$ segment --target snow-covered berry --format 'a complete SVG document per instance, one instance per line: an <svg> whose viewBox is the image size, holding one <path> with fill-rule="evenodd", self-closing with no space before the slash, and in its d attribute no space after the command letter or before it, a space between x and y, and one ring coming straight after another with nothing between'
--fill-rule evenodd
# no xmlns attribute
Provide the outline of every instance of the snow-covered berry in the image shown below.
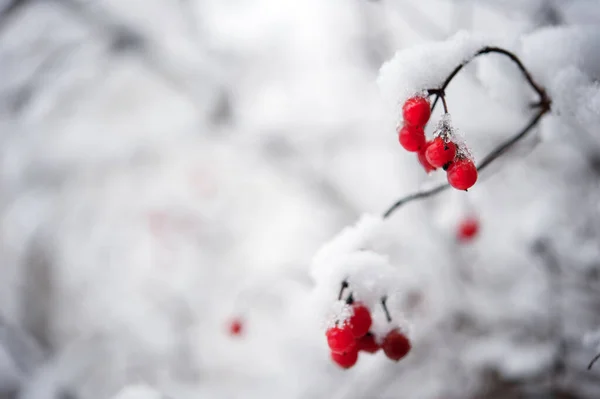
<svg viewBox="0 0 600 399"><path fill-rule="evenodd" d="M404 125L399 132L399 141L403 148L410 152L417 152L422 149L425 145L426 141L425 134L423 128L419 126Z"/></svg>
<svg viewBox="0 0 600 399"><path fill-rule="evenodd" d="M447 164L453 161L456 155L456 145L452 141L446 142L440 137L437 137L428 145L425 153L427 160L432 166L437 168L442 167Z"/></svg>
<svg viewBox="0 0 600 399"><path fill-rule="evenodd" d="M370 353L376 353L381 347L376 343L375 337L372 333L368 333L356 341L358 350Z"/></svg>
<svg viewBox="0 0 600 399"><path fill-rule="evenodd" d="M350 368L355 365L358 359L358 351L356 347L341 353L331 352L331 358L336 364L345 369Z"/></svg>
<svg viewBox="0 0 600 399"><path fill-rule="evenodd" d="M404 104L402 109L403 113L403 117L406 124L411 126L415 126L422 127L426 125L430 117L431 113L429 100L424 97L416 96L408 99Z"/></svg>
<svg viewBox="0 0 600 399"><path fill-rule="evenodd" d="M457 232L457 239L462 242L467 242L472 240L477 234L479 230L479 222L477 218L473 217L468 217L460 222Z"/></svg>
<svg viewBox="0 0 600 399"><path fill-rule="evenodd" d="M330 328L326 331L326 334L328 345L332 352L338 353L342 353L350 350L355 348L356 344L354 336L350 327L348 324L344 324L341 326L337 326Z"/></svg>
<svg viewBox="0 0 600 399"><path fill-rule="evenodd" d="M478 176L477 170L473 162L469 159L463 158L452 163L447 170L447 178L450 185L455 188L461 190L467 190L473 186L477 180Z"/></svg>
<svg viewBox="0 0 600 399"><path fill-rule="evenodd" d="M388 358L395 361L399 361L407 355L411 349L411 345L409 339L402 333L398 329L394 329L387 334L382 344L382 348L384 352Z"/></svg>
<svg viewBox="0 0 600 399"><path fill-rule="evenodd" d="M355 338L359 338L365 336L368 332L371 326L372 322L370 311L367 307L360 303L354 303L352 306L352 311L353 313L348 322L353 335Z"/></svg>

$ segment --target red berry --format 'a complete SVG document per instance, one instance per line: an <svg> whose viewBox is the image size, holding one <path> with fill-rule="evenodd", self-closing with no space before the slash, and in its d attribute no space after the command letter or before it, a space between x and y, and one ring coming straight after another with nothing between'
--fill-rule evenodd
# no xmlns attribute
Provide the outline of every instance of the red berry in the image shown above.
<svg viewBox="0 0 600 399"><path fill-rule="evenodd" d="M341 367L345 369L350 368L355 365L358 359L358 351L355 346L354 348L346 352L341 353L331 352L331 357L333 361Z"/></svg>
<svg viewBox="0 0 600 399"><path fill-rule="evenodd" d="M383 350L387 357L392 360L398 361L407 355L411 349L411 345L409 339L397 329L394 329L387 334L382 345Z"/></svg>
<svg viewBox="0 0 600 399"><path fill-rule="evenodd" d="M431 115L430 104L428 98L418 96L409 98L404 104L402 109L403 115L404 120L407 125L416 126L422 127L426 125Z"/></svg>
<svg viewBox="0 0 600 399"><path fill-rule="evenodd" d="M380 347L375 340L375 336L371 333L367 333L366 335L361 338L357 341L357 347L359 351L362 351L370 353L376 353L380 348Z"/></svg>
<svg viewBox="0 0 600 399"><path fill-rule="evenodd" d="M441 138L437 136L426 149L426 157L430 164L434 167L442 167L447 164L453 161L456 155L456 145L452 142L447 143Z"/></svg>
<svg viewBox="0 0 600 399"><path fill-rule="evenodd" d="M234 336L238 336L241 335L243 329L243 325L241 320L239 319L234 319L230 322L229 327L229 331L230 335Z"/></svg>
<svg viewBox="0 0 600 399"><path fill-rule="evenodd" d="M479 228L479 222L475 217L470 217L463 220L459 225L457 233L457 237L459 241L466 242L471 240L477 235Z"/></svg>
<svg viewBox="0 0 600 399"><path fill-rule="evenodd" d="M471 160L467 159L460 159L450 165L447 171L447 178L450 185L459 190L467 190L473 186L477 180L478 176L477 169Z"/></svg>
<svg viewBox="0 0 600 399"><path fill-rule="evenodd" d="M399 141L403 148L410 152L416 152L423 148L426 142L425 134L423 128L414 126L404 125L399 132Z"/></svg>
<svg viewBox="0 0 600 399"><path fill-rule="evenodd" d="M352 350L356 345L355 339L349 324L345 324L341 327L338 326L327 329L326 335L328 344L332 352L341 353Z"/></svg>
<svg viewBox="0 0 600 399"><path fill-rule="evenodd" d="M425 170L428 174L432 171L436 170L436 168L431 165L427 159L425 154L428 147L431 143L432 142L427 142L423 148L418 152L418 159L421 164Z"/></svg>
<svg viewBox="0 0 600 399"><path fill-rule="evenodd" d="M353 313L349 320L350 328L354 337L359 338L365 336L368 332L371 326L372 321L369 309L361 303L354 303L352 306Z"/></svg>

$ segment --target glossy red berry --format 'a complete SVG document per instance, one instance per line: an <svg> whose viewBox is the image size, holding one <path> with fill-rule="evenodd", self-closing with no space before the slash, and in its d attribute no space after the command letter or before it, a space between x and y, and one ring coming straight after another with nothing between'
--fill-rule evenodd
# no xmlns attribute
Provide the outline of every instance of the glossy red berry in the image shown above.
<svg viewBox="0 0 600 399"><path fill-rule="evenodd" d="M461 190L467 190L473 186L477 180L478 176L477 170L473 162L468 159L461 159L452 163L447 170L447 178L450 185L455 188Z"/></svg>
<svg viewBox="0 0 600 399"><path fill-rule="evenodd" d="M356 347L348 351L341 353L331 352L331 357L333 361L341 367L345 369L350 368L355 365L358 359L358 351Z"/></svg>
<svg viewBox="0 0 600 399"><path fill-rule="evenodd" d="M399 141L403 148L411 152L416 152L420 150L425 146L426 140L424 131L422 127L404 125L399 132Z"/></svg>
<svg viewBox="0 0 600 399"><path fill-rule="evenodd" d="M362 351L370 353L376 353L380 348L375 339L375 337L372 333L368 333L365 335L357 341L357 347L359 351Z"/></svg>
<svg viewBox="0 0 600 399"><path fill-rule="evenodd" d="M441 138L437 136L426 149L426 157L429 162L432 166L437 168L442 167L447 164L453 161L456 155L456 147L455 143L451 142L446 142Z"/></svg>
<svg viewBox="0 0 600 399"><path fill-rule="evenodd" d="M426 125L430 117L431 113L430 108L430 104L428 98L418 96L409 98L404 104L402 109L404 121L408 125L422 127Z"/></svg>
<svg viewBox="0 0 600 399"><path fill-rule="evenodd" d="M428 174L433 171L437 169L431 165L427 159L425 154L428 147L431 143L432 142L426 142L425 146L417 153L418 159L420 163Z"/></svg>
<svg viewBox="0 0 600 399"><path fill-rule="evenodd" d="M407 355L411 349L411 345L409 339L397 329L394 329L387 334L382 344L382 348L387 357L392 360L398 361Z"/></svg>
<svg viewBox="0 0 600 399"><path fill-rule="evenodd" d="M458 227L457 236L458 241L466 242L471 241L477 234L479 230L479 221L474 217L470 217L461 221Z"/></svg>
<svg viewBox="0 0 600 399"><path fill-rule="evenodd" d="M354 303L352 306L352 311L353 313L348 322L353 335L356 339L364 336L368 333L372 323L371 313L367 307L360 303Z"/></svg>
<svg viewBox="0 0 600 399"><path fill-rule="evenodd" d="M338 353L342 353L354 349L356 345L355 339L351 329L347 323L341 326L342 327L337 326L330 328L326 331L326 335L328 344L332 352Z"/></svg>
<svg viewBox="0 0 600 399"><path fill-rule="evenodd" d="M243 324L241 320L236 318L236 319L231 320L229 324L229 334L233 336L240 336L243 330Z"/></svg>

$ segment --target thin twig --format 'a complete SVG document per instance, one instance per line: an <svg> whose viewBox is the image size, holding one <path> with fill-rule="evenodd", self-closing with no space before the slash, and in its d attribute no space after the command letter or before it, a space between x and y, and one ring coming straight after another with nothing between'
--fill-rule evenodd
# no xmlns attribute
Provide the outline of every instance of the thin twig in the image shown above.
<svg viewBox="0 0 600 399"><path fill-rule="evenodd" d="M444 112L446 114L448 114L448 109L446 101L445 96L444 94L440 94L440 97L442 101Z"/></svg>
<svg viewBox="0 0 600 399"><path fill-rule="evenodd" d="M391 323L392 319L386 304L387 300L387 296L385 296L381 298L381 304L383 309L386 316L387 321Z"/></svg>
<svg viewBox="0 0 600 399"><path fill-rule="evenodd" d="M436 96L436 102L438 98L441 98L442 100L444 111L446 113L448 113L448 109L447 104L445 98L445 90L443 89L428 89L427 91L429 96L435 94ZM431 109L433 112L434 106L434 105L432 105Z"/></svg>
<svg viewBox="0 0 600 399"><path fill-rule="evenodd" d="M545 91L542 87L535 82L530 73L525 67L517 56L513 53L504 49L496 47L484 47L473 55L470 59L456 67L446 79L440 88L443 94L449 84L458 73L463 68L475 58L481 55L495 53L504 55L510 58L517 66L522 73L529 84L536 92L540 98L540 104L549 104L549 100ZM432 112L435 107L440 96L438 93L432 105Z"/></svg>
<svg viewBox="0 0 600 399"><path fill-rule="evenodd" d="M343 280L345 281L342 281L340 289L338 296L338 300L341 300L344 290L349 286L347 281Z"/></svg>
<svg viewBox="0 0 600 399"><path fill-rule="evenodd" d="M514 145L523 138L536 126L539 121L548 111L543 109L535 115L524 129L517 134L512 137L508 140L504 142L491 152L479 163L478 170L479 171L487 166L503 154Z"/></svg>
<svg viewBox="0 0 600 399"><path fill-rule="evenodd" d="M600 353L598 353L592 360L589 364L587 368L588 370L592 370L591 369L597 360L598 361L600 358Z"/></svg>
<svg viewBox="0 0 600 399"><path fill-rule="evenodd" d="M398 208L407 203L434 195L450 187L448 184L442 184L430 189L414 193L402 198L394 203L383 215L384 219L389 217Z"/></svg>

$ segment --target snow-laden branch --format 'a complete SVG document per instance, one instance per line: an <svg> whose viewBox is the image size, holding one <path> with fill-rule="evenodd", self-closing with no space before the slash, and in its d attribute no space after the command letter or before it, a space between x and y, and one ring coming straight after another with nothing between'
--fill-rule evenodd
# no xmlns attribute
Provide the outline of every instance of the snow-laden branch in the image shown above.
<svg viewBox="0 0 600 399"><path fill-rule="evenodd" d="M481 55L493 53L504 55L514 62L522 73L529 84L537 94L539 98L538 102L533 105L538 111L526 126L520 131L502 143L489 153L477 166L477 170L481 171L522 139L538 124L542 117L550 111L551 101L543 87L534 80L531 74L516 55L504 49L497 47L485 47L475 53L474 56L457 66L448 76L439 88L428 89L428 94L435 94L436 98L431 106L432 112L441 97L445 110L447 110L445 103L445 90L457 74L471 61L475 58ZM444 183L429 189L410 194L398 200L383 213L383 219L388 218L400 207L410 202L420 199L429 197L439 193L450 187L448 183Z"/></svg>

